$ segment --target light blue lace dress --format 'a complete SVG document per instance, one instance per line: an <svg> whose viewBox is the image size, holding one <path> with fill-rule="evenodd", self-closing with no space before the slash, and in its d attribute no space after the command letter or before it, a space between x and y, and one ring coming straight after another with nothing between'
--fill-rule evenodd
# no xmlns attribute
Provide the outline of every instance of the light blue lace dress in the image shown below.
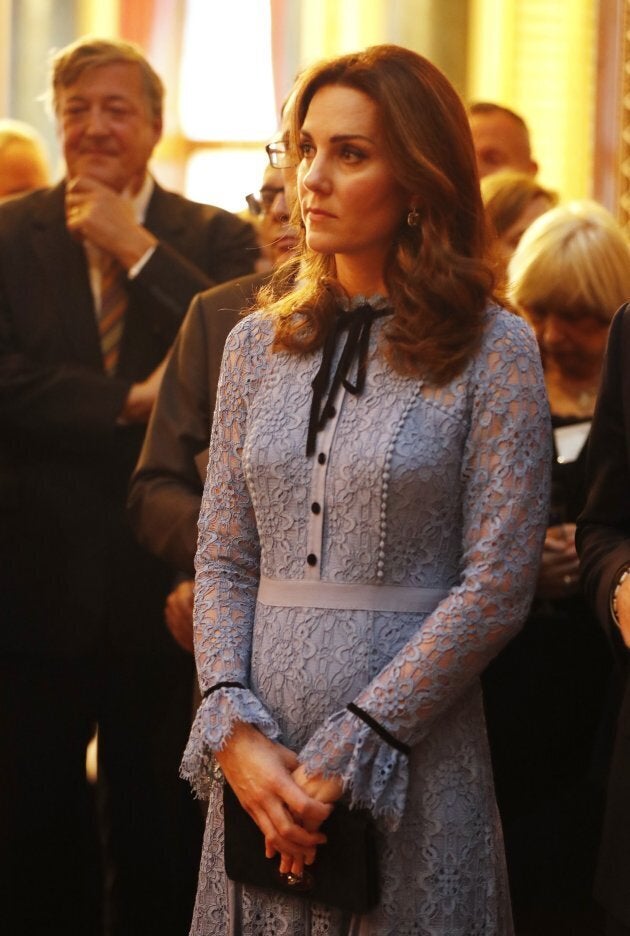
<svg viewBox="0 0 630 936"><path fill-rule="evenodd" d="M488 310L484 343L462 376L439 390L393 372L377 349L386 318L372 324L364 391L358 396L341 387L332 417L318 434L314 456L304 454L313 382L322 352L304 356L271 352L272 323L256 312L237 325L226 344L199 530L195 616L196 655L202 691L220 681L238 681L249 689L221 688L199 706L181 771L210 802L192 933L196 936L346 936L508 936L512 927L501 833L494 797L478 674L523 623L534 589L547 512L550 441L547 403L537 348L530 328L520 319L494 307ZM246 721L298 751L309 771L341 774L349 801L368 806L377 818L382 896L377 909L359 918L296 898L287 898L229 882L224 874L221 786L213 777L212 751L221 748L235 719ZM412 750L409 758L391 747L345 706L353 700Z"/></svg>

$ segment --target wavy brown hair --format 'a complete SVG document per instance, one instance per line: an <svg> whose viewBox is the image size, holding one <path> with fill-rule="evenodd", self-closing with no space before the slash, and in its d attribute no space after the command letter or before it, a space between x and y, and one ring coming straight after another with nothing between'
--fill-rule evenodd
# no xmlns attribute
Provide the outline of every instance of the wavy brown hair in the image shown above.
<svg viewBox="0 0 630 936"><path fill-rule="evenodd" d="M384 353L397 372L425 377L438 385L446 383L463 370L480 342L486 305L493 286L492 272L485 260L486 228L472 140L464 106L446 77L424 57L395 45L379 45L312 66L300 76L292 102L291 140L294 147L313 96L324 86L339 85L361 91L376 103L380 112L386 156L397 180L409 194L409 206L418 203L419 225L411 228L403 216L385 265L384 279L394 314L385 327ZM276 318L274 349L305 353L321 347L335 315L341 286L336 282L334 256L315 253L306 246L298 205L293 219L301 228L301 251L277 271L268 287L259 295L259 305Z"/></svg>

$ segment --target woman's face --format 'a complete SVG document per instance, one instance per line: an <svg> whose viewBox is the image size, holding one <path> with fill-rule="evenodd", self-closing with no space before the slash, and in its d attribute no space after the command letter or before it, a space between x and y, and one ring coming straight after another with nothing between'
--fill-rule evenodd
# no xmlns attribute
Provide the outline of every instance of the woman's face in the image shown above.
<svg viewBox="0 0 630 936"><path fill-rule="evenodd" d="M375 291L381 288L385 258L409 209L409 197L395 178L385 153L378 107L366 94L348 87L332 85L319 89L312 98L301 129L299 144L301 160L298 170L298 192L308 245L312 250L335 257L338 277L343 284L358 278L373 279Z"/></svg>
<svg viewBox="0 0 630 936"><path fill-rule="evenodd" d="M581 310L577 308L569 310L539 309L527 309L526 315L535 330L545 368L551 366L569 380L583 381L597 380L602 364L610 322L606 316L595 314L589 310Z"/></svg>

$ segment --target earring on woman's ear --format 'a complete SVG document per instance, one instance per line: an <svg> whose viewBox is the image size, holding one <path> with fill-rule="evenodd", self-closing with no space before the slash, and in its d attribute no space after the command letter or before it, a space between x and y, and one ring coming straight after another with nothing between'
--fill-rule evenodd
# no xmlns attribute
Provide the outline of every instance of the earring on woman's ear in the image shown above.
<svg viewBox="0 0 630 936"><path fill-rule="evenodd" d="M415 227L419 226L420 214L418 210L415 206L410 209L407 218L407 223L409 227Z"/></svg>

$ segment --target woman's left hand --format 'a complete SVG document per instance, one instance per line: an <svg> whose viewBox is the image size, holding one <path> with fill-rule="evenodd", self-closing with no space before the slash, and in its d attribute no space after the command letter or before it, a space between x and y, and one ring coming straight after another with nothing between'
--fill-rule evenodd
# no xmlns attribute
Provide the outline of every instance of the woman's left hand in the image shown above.
<svg viewBox="0 0 630 936"><path fill-rule="evenodd" d="M307 775L303 766L299 765L292 773L292 778L307 795L316 800L323 803L335 803L341 796L343 792L343 786L340 778L334 776L327 778L319 774L312 776ZM296 859L289 855L281 854L280 872L301 876L304 871L304 860ZM309 832L316 832L320 824L314 824L304 820L303 825ZM313 861L316 855L313 851Z"/></svg>
<svg viewBox="0 0 630 936"><path fill-rule="evenodd" d="M325 777L319 774L313 776L307 775L303 765L299 765L292 775L292 777L299 786L311 797L323 803L334 803L340 798L343 792L343 788L341 780L337 776L329 777Z"/></svg>

